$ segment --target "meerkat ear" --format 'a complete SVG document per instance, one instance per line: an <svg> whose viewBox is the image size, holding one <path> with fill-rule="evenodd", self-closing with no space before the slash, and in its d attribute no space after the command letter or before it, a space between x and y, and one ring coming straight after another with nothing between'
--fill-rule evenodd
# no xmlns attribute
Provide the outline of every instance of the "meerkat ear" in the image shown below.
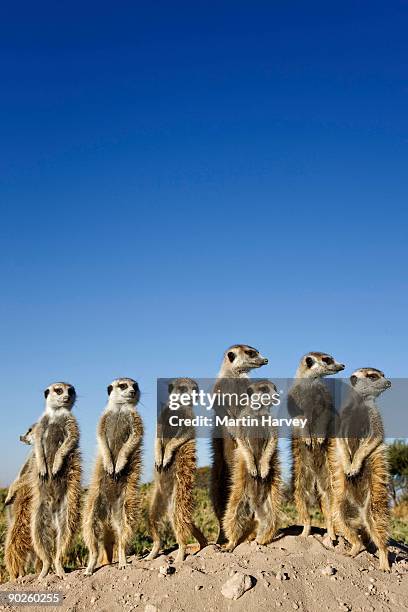
<svg viewBox="0 0 408 612"><path fill-rule="evenodd" d="M351 385L354 386L356 385L357 381L357 377L356 375L352 375L350 378Z"/></svg>
<svg viewBox="0 0 408 612"><path fill-rule="evenodd" d="M233 351L229 351L227 355L229 360L231 363L235 360L236 356L234 352Z"/></svg>
<svg viewBox="0 0 408 612"><path fill-rule="evenodd" d="M110 385L107 387L107 391L108 395L110 395L113 389L113 387L114 386Z"/></svg>
<svg viewBox="0 0 408 612"><path fill-rule="evenodd" d="M50 392L49 388L48 390L47 388L44 392L44 397L47 398Z"/></svg>
<svg viewBox="0 0 408 612"><path fill-rule="evenodd" d="M314 359L312 357L308 356L305 360L306 366L309 368L311 368L314 363Z"/></svg>
<svg viewBox="0 0 408 612"><path fill-rule="evenodd" d="M171 394L174 388L174 385L171 381L168 385L168 393Z"/></svg>

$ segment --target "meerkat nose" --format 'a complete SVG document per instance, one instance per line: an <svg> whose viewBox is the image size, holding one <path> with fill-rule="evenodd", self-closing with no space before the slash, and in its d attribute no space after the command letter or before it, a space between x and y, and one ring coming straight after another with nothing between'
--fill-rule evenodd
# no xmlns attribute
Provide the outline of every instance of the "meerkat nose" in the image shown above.
<svg viewBox="0 0 408 612"><path fill-rule="evenodd" d="M268 359L266 358L263 359L263 364L266 364L264 365L268 364Z"/></svg>

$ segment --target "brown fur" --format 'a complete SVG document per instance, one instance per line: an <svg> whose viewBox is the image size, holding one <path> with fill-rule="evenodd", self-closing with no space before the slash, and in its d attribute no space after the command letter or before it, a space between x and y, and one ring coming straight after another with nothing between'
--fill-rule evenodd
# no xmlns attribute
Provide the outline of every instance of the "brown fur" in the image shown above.
<svg viewBox="0 0 408 612"><path fill-rule="evenodd" d="M150 526L153 538L153 549L147 558L152 559L156 557L159 552L161 544L159 530L159 523L166 514L169 516L178 544L177 562L184 561L186 545L191 534L200 543L200 549L207 545L206 538L192 520L193 508L193 492L196 468L196 448L193 427L185 426L180 427L173 436L170 426L166 426L170 414L175 414L166 407L162 413L157 433L155 455L155 476L149 515ZM177 379L172 385L172 392L176 393L179 386L192 389L197 387L196 383L190 379ZM179 419L194 417L191 406L181 406L176 413Z"/></svg>
<svg viewBox="0 0 408 612"><path fill-rule="evenodd" d="M232 472L231 489L223 524L224 530L228 538L228 550L232 551L238 544L247 538L255 539L260 544L264 545L270 542L276 534L280 512L282 497L282 484L277 445L278 440L276 429L259 426L251 429L239 428L232 433L236 436L237 447L234 452L234 460ZM252 384L248 394L263 392L266 384L271 395L276 392L275 386L268 381L259 381ZM258 419L271 414L265 409L260 409L255 413ZM255 416L253 410L249 409L244 411L240 416Z"/></svg>
<svg viewBox="0 0 408 612"><path fill-rule="evenodd" d="M217 543L222 544L227 541L224 531L223 522L227 506L231 485L231 476L234 463L236 444L227 431L223 431L221 436L219 431L213 433L211 442L212 452L212 460L210 486L210 495L214 511L218 520L220 527ZM248 372L265 364L269 361L261 355L258 350L248 345L234 345L225 351L221 369L213 390L215 394L219 390L223 392L230 391L234 392L234 382L228 379L234 379L237 384L237 379L248 378ZM231 361L231 353L236 357ZM230 406L229 410L234 411L234 407ZM215 405L215 412L218 413Z"/></svg>
<svg viewBox="0 0 408 612"><path fill-rule="evenodd" d="M78 527L80 516L81 488L81 465L79 449L79 430L75 417L68 411L55 412L52 417L46 413L37 424L34 435L35 443L35 462L31 471L31 483L33 494L31 526L31 533L35 552L43 563L40 579L46 576L53 562L57 576L63 577L64 571L62 564L63 558L71 544Z"/></svg>
<svg viewBox="0 0 408 612"><path fill-rule="evenodd" d="M333 442L330 436L330 429L333 424L334 413L332 399L328 390L321 381L322 377L344 370L344 365L337 362L328 354L319 352L312 352L302 357L297 372L297 379L290 390L288 398L288 409L292 417L306 416L308 420L305 431L294 429L291 443L293 464L292 471L294 498L300 522L303 524L303 535L308 536L311 530L310 511L314 496L318 498L325 520L328 534L331 541L335 541L335 535L331 509L331 501L332 489L329 456L329 450Z"/></svg>
<svg viewBox="0 0 408 612"><path fill-rule="evenodd" d="M31 512L32 494L30 478L30 473L34 459L32 451L20 471L18 476L9 489L5 504L8 508L8 525L5 543L5 565L11 579L15 579L21 577L27 573L30 563L37 565L31 537ZM20 437L21 441L31 445L32 442L33 425L25 435Z"/></svg>
<svg viewBox="0 0 408 612"><path fill-rule="evenodd" d="M357 395L351 397L342 412L340 436L330 450L330 460L333 477L333 511L336 527L352 545L350 556L356 556L363 548L359 535L366 540L372 540L378 549L380 561L380 569L387 571L390 569L387 550L390 527L389 490L389 473L382 421L372 397L369 401ZM368 373L375 371L381 374L380 382L385 381L382 372L373 369L363 368L353 374L365 379ZM357 433L356 424L357 419L367 429L363 436L355 437Z"/></svg>
<svg viewBox="0 0 408 612"><path fill-rule="evenodd" d="M133 535L139 512L139 498L138 489L141 467L141 445L143 434L143 426L141 418L135 409L135 404L114 410L107 408L100 419L98 426L99 452L84 506L83 536L90 553L86 574L91 576L99 559L105 554L105 561L112 562L114 541L118 543L119 569L126 567L126 549Z"/></svg>

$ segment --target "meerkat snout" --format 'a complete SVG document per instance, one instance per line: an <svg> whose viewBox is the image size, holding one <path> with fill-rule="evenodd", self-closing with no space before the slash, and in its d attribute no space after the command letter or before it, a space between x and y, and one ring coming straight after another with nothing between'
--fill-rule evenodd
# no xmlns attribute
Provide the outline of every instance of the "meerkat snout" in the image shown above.
<svg viewBox="0 0 408 612"><path fill-rule="evenodd" d="M130 378L120 378L114 380L107 388L110 403L121 404L129 404L136 405L140 398L140 391L138 383L134 380Z"/></svg>
<svg viewBox="0 0 408 612"><path fill-rule="evenodd" d="M19 438L21 442L28 445L32 445L33 444L34 436L33 437L35 425L34 423L27 431L24 435L20 435Z"/></svg>
<svg viewBox="0 0 408 612"><path fill-rule="evenodd" d="M336 361L331 355L320 352L309 352L302 359L299 367L297 377L306 378L320 378L326 376L333 375L345 369L345 365Z"/></svg>
<svg viewBox="0 0 408 612"><path fill-rule="evenodd" d="M258 350L248 345L232 345L226 352L224 358L224 363L223 368L230 371L234 371L244 373L248 372L253 369L259 368L268 363L268 359L260 354Z"/></svg>
<svg viewBox="0 0 408 612"><path fill-rule="evenodd" d="M361 368L354 371L350 378L350 382L354 390L362 396L368 396L377 397L387 389L391 387L391 381L386 378L383 372L375 368Z"/></svg>
<svg viewBox="0 0 408 612"><path fill-rule="evenodd" d="M59 383L54 383L45 389L44 394L46 402L46 407L51 410L57 410L61 408L72 408L76 400L76 394L75 387L66 382L57 382Z"/></svg>

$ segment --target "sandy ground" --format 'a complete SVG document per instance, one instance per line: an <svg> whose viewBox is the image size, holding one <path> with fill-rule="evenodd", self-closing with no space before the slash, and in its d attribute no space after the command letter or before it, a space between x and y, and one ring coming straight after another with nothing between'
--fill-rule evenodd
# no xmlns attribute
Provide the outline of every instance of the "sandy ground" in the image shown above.
<svg viewBox="0 0 408 612"><path fill-rule="evenodd" d="M198 611L214 612L221 610L246 611L264 611L274 609L285 611L301 610L315 612L330 610L377 611L408 610L408 548L396 543L390 547L391 573L378 571L378 558L365 550L354 560L344 555L347 548L342 538L334 549L329 548L322 532L317 532L307 538L292 535L288 532L268 546L260 546L254 543L243 543L232 553L223 552L215 545L210 545L199 553L189 555L181 566L174 566L174 551L162 555L152 562L130 556L128 568L120 571L116 565L102 567L91 577L85 577L82 570L73 571L62 581L52 574L41 583L32 574L16 582L1 584L0 591L58 591L64 594L64 603L58 607L30 607L31 610L56 610L108 612L142 610L146 612L177 611ZM253 585L236 600L229 599L222 593L223 585L237 573L235 582ZM2 605L0 609L17 609Z"/></svg>

